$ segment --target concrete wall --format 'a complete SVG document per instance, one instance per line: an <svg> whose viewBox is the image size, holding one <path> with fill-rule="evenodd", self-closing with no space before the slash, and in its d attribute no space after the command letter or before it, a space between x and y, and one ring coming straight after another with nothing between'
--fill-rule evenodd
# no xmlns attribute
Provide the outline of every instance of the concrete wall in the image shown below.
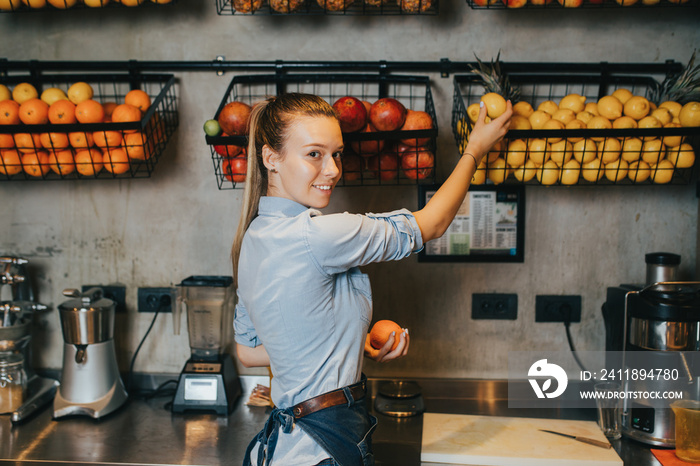
<svg viewBox="0 0 700 466"><path fill-rule="evenodd" d="M500 49L503 61L562 62L661 62L672 59L686 63L700 39L697 17L688 9L627 9L535 11L473 10L462 0L442 0L438 17L313 17L217 16L214 0L180 0L173 8L0 14L0 56L13 60L211 60L222 54L229 60L401 60L432 61L447 57L458 62L494 58ZM682 254L681 276L687 280L696 276L698 203L693 186L647 187L527 188L526 259L523 264L423 264L413 257L400 262L367 266L374 285L375 319L392 318L411 330L410 356L389 364L366 364L369 375L405 376L506 377L508 351L537 349L566 350L567 346L563 325L534 323L534 307L536 294L578 294L582 296L582 322L572 326L573 338L579 350L603 350L604 332L600 309L607 286L644 280L644 253L663 250ZM117 345L120 364L125 370L153 315L136 313L137 286L170 286L193 274L231 274L228 253L237 223L242 191L218 191L201 126L214 113L231 77L199 72L178 72L180 125L151 178L135 180L0 184L0 252L29 258L41 302L56 306L63 301L61 290L86 284L126 284L128 313L117 316ZM188 355L187 335L173 336L170 315L160 315L138 358L135 371L178 373ZM338 189L328 211L345 210L363 212L417 207L416 189L409 187ZM432 76L440 129L439 142L440 174L444 177L458 156L450 128L452 80ZM471 321L471 293L497 292L518 293L517 321ZM62 340L56 309L36 319L35 367L60 368Z"/></svg>

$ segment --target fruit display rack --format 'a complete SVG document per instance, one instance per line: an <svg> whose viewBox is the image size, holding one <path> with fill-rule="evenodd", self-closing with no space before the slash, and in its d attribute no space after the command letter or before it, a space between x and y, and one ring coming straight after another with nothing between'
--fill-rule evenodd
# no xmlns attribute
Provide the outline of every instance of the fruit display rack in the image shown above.
<svg viewBox="0 0 700 466"><path fill-rule="evenodd" d="M473 9L546 9L550 10L573 9L604 9L637 8L649 9L660 8L681 8L696 7L700 6L700 0L466 0L467 4Z"/></svg>
<svg viewBox="0 0 700 466"><path fill-rule="evenodd" d="M123 103L128 92L136 88L143 91L150 97L150 106L132 121L54 124L2 124L0 130L0 181L32 181L142 178L150 177L178 123L178 113L174 74L142 73L85 73L68 70L52 74L42 73L35 68L16 73L0 74L0 83L11 89L22 83L32 84L41 96L43 90L53 88L66 90L75 83L85 83L92 88L93 95L91 99L101 104L103 108Z"/></svg>
<svg viewBox="0 0 700 466"><path fill-rule="evenodd" d="M103 8L126 8L131 9L134 7L165 7L170 6L178 2L178 0L128 0L126 1L116 0L12 0L6 0L0 3L0 13L31 12L51 11L51 12L87 9L95 10Z"/></svg>
<svg viewBox="0 0 700 466"><path fill-rule="evenodd" d="M580 185L677 185L688 184L697 179L695 155L700 153L700 126L684 126L672 123L662 127L608 127L592 128L588 124L575 129L570 126L559 129L527 129L527 122L524 129L510 129L502 143L493 150L478 169L473 184ZM600 67L574 67L568 70L566 65L538 64L519 66L519 71L506 73L512 85L520 90L520 101L529 103L535 111L542 105L557 105L565 97L575 93L586 98L585 102L594 102L617 91L650 99L660 80L656 75L635 75L618 72L625 67L617 67L613 73L604 62ZM474 119L469 117L468 106L478 103L488 91L476 74L453 76L454 92L451 124L456 143L461 153L466 146ZM567 160L578 160L578 164L566 165Z"/></svg>
<svg viewBox="0 0 700 466"><path fill-rule="evenodd" d="M244 14L249 15L399 15L437 15L439 11L439 0L216 0L217 14L222 15Z"/></svg>
<svg viewBox="0 0 700 466"><path fill-rule="evenodd" d="M289 72L270 75L238 75L233 78L213 118L217 120L223 108L230 102L242 102L251 106L269 97L289 92L298 92L318 95L331 104L343 96L350 96L372 103L381 98L389 97L397 100L408 109L426 112L432 119L434 128L428 129L386 131L360 131L343 133L346 150L342 157L343 175L337 186L410 185L435 182L437 119L429 79L425 76L393 75L379 74L320 73L310 74ZM236 163L244 164L240 153L247 145L247 138L243 136L207 136L206 141L210 148L216 178L219 189L243 188L245 180L245 168L231 165ZM417 147L402 145L401 140L420 140Z"/></svg>

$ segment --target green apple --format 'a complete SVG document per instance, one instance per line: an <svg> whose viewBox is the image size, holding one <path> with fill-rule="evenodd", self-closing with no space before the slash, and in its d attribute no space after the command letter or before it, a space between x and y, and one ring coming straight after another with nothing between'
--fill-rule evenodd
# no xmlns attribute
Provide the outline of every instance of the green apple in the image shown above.
<svg viewBox="0 0 700 466"><path fill-rule="evenodd" d="M205 122L203 127L206 134L206 135L211 136L215 136L219 135L221 131L221 127L216 119L210 119Z"/></svg>

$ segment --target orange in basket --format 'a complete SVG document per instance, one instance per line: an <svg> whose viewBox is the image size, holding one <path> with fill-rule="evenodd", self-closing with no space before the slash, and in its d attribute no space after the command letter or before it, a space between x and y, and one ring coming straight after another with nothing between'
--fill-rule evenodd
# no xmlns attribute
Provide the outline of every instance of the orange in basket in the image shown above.
<svg viewBox="0 0 700 466"><path fill-rule="evenodd" d="M59 100L49 106L48 115L49 121L53 124L72 124L76 122L76 106L70 100Z"/></svg>
<svg viewBox="0 0 700 466"><path fill-rule="evenodd" d="M0 102L0 125L13 125L20 124L19 111L20 105L16 101L12 100L5 100Z"/></svg>
<svg viewBox="0 0 700 466"><path fill-rule="evenodd" d="M137 108L142 112L146 112L146 110L150 107L151 103L151 99L149 95L144 91L139 89L134 89L127 93L124 100L126 104L132 105Z"/></svg>
<svg viewBox="0 0 700 466"><path fill-rule="evenodd" d="M86 149L77 151L74 158L76 166L76 170L82 175L87 176L93 176L103 168L103 156L102 151L96 148Z"/></svg>
<svg viewBox="0 0 700 466"><path fill-rule="evenodd" d="M49 163L51 170L60 175L67 175L73 172L76 168L74 158L74 154L72 149L65 149L67 150L55 151L49 155Z"/></svg>
<svg viewBox="0 0 700 466"><path fill-rule="evenodd" d="M94 143L101 149L112 148L116 148L120 146L122 142L123 138L121 131L98 131L93 132Z"/></svg>
<svg viewBox="0 0 700 466"><path fill-rule="evenodd" d="M104 168L111 173L116 175L126 173L130 167L128 155L123 148L117 148L115 149L111 148L103 152L103 158Z"/></svg>
<svg viewBox="0 0 700 466"><path fill-rule="evenodd" d="M68 136L70 144L74 149L86 149L94 145L94 138L92 133L81 131L76 132L71 132Z"/></svg>
<svg viewBox="0 0 700 466"><path fill-rule="evenodd" d="M48 152L41 150L39 151L26 153L22 155L21 160L23 170L29 175L35 177L42 177L47 174L50 169Z"/></svg>
<svg viewBox="0 0 700 466"><path fill-rule="evenodd" d="M26 101L20 105L19 112L19 117L22 123L30 125L39 124L46 124L49 122L48 117L48 111L49 107L47 103L38 98L34 98Z"/></svg>
<svg viewBox="0 0 700 466"><path fill-rule="evenodd" d="M15 144L18 150L23 153L27 153L34 152L41 149L44 146L42 146L39 133L15 133L14 138Z"/></svg>
<svg viewBox="0 0 700 466"><path fill-rule="evenodd" d="M20 152L14 149L0 151L0 173L8 175L14 175L22 171L21 160L21 156Z"/></svg>
<svg viewBox="0 0 700 466"><path fill-rule="evenodd" d="M141 111L136 107L132 105L128 104L121 104L114 108L112 115L112 122L116 123L135 122L140 121L142 116ZM134 132L137 130L128 130L127 132Z"/></svg>
<svg viewBox="0 0 700 466"><path fill-rule="evenodd" d="M91 99L87 99L77 104L75 108L75 115L77 120L81 123L101 123L104 121L105 113L102 105L98 102Z"/></svg>

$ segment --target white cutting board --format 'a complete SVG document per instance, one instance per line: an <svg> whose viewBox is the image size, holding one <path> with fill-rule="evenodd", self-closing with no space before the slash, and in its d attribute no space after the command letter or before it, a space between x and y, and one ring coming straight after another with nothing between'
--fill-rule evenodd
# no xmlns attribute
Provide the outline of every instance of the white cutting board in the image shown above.
<svg viewBox="0 0 700 466"><path fill-rule="evenodd" d="M424 413L424 418L421 453L421 462L487 466L591 466L608 465L623 466L623 462L613 448L606 449L537 430L544 429L606 441L608 441L595 422L566 420Z"/></svg>

